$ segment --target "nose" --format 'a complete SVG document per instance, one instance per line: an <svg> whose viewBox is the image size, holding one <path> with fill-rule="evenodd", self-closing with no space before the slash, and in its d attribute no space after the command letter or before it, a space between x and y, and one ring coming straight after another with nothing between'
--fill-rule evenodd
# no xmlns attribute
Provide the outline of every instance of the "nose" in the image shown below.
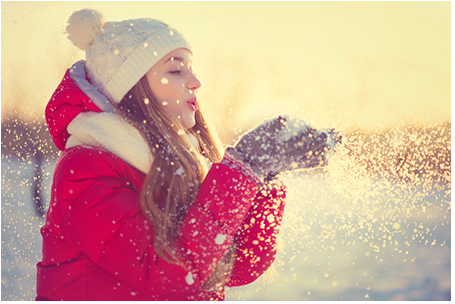
<svg viewBox="0 0 455 304"><path fill-rule="evenodd" d="M201 83L197 77L193 74L191 74L187 82L187 88L193 91L194 91L200 88L201 87Z"/></svg>

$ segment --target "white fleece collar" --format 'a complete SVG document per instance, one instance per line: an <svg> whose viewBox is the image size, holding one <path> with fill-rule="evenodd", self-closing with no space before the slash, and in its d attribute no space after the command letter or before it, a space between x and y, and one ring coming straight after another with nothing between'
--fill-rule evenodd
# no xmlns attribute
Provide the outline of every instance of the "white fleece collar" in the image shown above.
<svg viewBox="0 0 455 304"><path fill-rule="evenodd" d="M67 128L70 136L66 144L66 149L77 146L86 145L98 148L109 152L119 157L134 167L147 174L150 169L153 159L148 145L137 129L124 120L121 116L112 112L83 112L74 118ZM211 165L204 156L200 155L199 160L206 173ZM188 134L190 141L195 148L198 144L197 139L192 135Z"/></svg>
<svg viewBox="0 0 455 304"><path fill-rule="evenodd" d="M66 145L66 149L77 146L86 145L102 149L111 153L121 158L144 173L148 172L151 166L153 159L148 146L137 129L124 120L121 116L110 112L103 112L99 113L93 112L82 112L72 120L67 129L70 135Z"/></svg>

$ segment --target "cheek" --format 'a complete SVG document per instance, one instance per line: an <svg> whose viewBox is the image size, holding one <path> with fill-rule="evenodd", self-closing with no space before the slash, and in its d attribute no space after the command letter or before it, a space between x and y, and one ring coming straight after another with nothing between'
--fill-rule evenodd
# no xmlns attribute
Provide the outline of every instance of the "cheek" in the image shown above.
<svg viewBox="0 0 455 304"><path fill-rule="evenodd" d="M152 89L153 94L159 103L161 103L166 100L166 93L167 91L162 84L153 84L155 85L151 86L151 91Z"/></svg>
<svg viewBox="0 0 455 304"><path fill-rule="evenodd" d="M155 97L160 103L166 100L168 92L170 91L168 85L168 80L164 80L164 79L161 81L158 76L153 75L148 78L148 80L149 86Z"/></svg>
<svg viewBox="0 0 455 304"><path fill-rule="evenodd" d="M163 110L171 116L177 118L177 116L182 116L183 112L183 106L182 102L177 103L176 101L163 101Z"/></svg>
<svg viewBox="0 0 455 304"><path fill-rule="evenodd" d="M173 117L182 116L183 112L184 101L182 101L182 85L177 82L172 81L172 79L164 79L161 77L152 76L149 80L149 85L158 103L163 109L166 113Z"/></svg>
<svg viewBox="0 0 455 304"><path fill-rule="evenodd" d="M160 84L162 83L155 85L155 89L151 89L157 99L162 102L166 101L166 102L170 104L171 103L175 104L177 100L179 100L182 98L181 93L181 89L179 86L170 84Z"/></svg>

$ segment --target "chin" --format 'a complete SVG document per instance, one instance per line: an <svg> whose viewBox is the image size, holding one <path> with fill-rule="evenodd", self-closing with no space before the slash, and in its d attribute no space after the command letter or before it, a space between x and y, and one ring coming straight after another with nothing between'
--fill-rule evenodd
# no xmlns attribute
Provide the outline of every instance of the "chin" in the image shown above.
<svg viewBox="0 0 455 304"><path fill-rule="evenodd" d="M196 124L195 116L193 115L192 117L184 120L183 122L183 126L187 129L189 129L195 126Z"/></svg>
<svg viewBox="0 0 455 304"><path fill-rule="evenodd" d="M196 121L194 120L190 120L192 121L186 121L185 124L184 123L186 129L189 129L195 126L196 125Z"/></svg>

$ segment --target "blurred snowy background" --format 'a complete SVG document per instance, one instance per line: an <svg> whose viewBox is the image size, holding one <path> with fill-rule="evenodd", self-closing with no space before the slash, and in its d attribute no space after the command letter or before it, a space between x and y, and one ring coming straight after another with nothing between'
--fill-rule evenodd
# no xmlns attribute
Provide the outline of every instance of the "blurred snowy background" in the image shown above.
<svg viewBox="0 0 455 304"><path fill-rule="evenodd" d="M301 115L318 125L335 127L343 133L344 144L327 168L282 176L288 186L288 198L280 239L280 251L272 269L252 285L227 290L227 300L451 300L451 193L450 2L106 2L1 2L2 55L2 192L2 275L1 300L34 300L36 267L41 255L41 241L39 230L44 221L36 208L37 199L47 208L53 171L59 153L49 138L44 121L44 107L68 67L85 55L70 44L63 32L69 15L75 10L88 7L101 10L109 20L144 17L159 18L180 30L191 42L195 51L194 68L203 84L199 92L201 105L219 131L225 144L231 144L238 135L265 118L282 113Z"/></svg>
<svg viewBox="0 0 455 304"><path fill-rule="evenodd" d="M288 187L287 205L280 237L278 257L270 270L252 285L227 290L227 300L451 300L451 210L450 155L443 151L450 138L450 125L436 125L430 128L400 135L401 139L401 148L386 147L381 134L373 134L357 153L348 148L352 140L361 141L366 139L361 136L348 136L347 142L326 168L305 172L285 174L283 178ZM2 156L2 300L30 300L34 299L36 264L40 259L41 243L39 229L43 222L34 211L32 196L33 177L37 167L30 158L23 160ZM52 174L56 159L45 160L41 173L44 180L42 193L44 202L48 202ZM400 169L393 172L388 170L400 167L387 164L389 160L381 158L381 149L389 150L393 153L400 151L409 158ZM430 168L429 160L440 169ZM423 141L426 145L416 145L416 141ZM404 147L413 148L406 154ZM420 147L431 147L426 152ZM374 146L375 151L366 151Z"/></svg>

